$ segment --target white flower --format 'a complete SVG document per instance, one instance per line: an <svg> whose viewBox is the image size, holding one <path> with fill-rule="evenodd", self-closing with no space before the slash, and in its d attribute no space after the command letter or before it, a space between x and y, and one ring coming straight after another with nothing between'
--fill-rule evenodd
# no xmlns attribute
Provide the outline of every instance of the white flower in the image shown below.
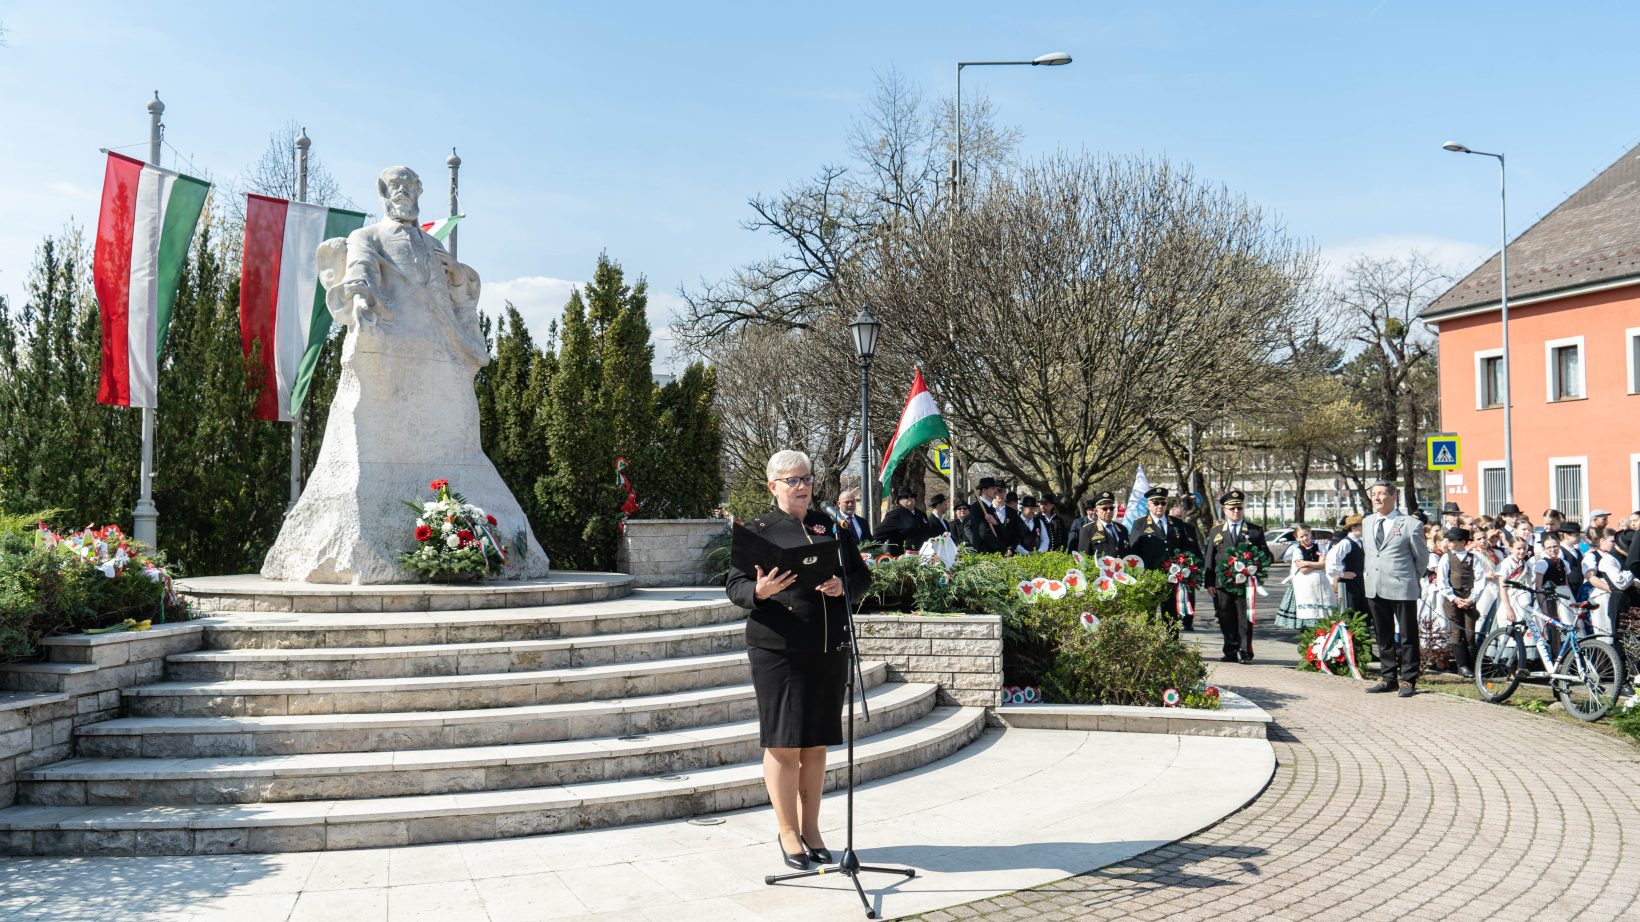
<svg viewBox="0 0 1640 922"><path fill-rule="evenodd" d="M426 526L426 522L424 518L417 517L416 524L419 527Z"/></svg>
<svg viewBox="0 0 1640 922"><path fill-rule="evenodd" d="M445 540L446 546L452 549L457 549L460 545L460 537L454 534L449 534Z"/></svg>
<svg viewBox="0 0 1640 922"><path fill-rule="evenodd" d="M439 507L439 503L430 501L428 502L424 502L422 506L424 515L431 515L437 511Z"/></svg>
<svg viewBox="0 0 1640 922"><path fill-rule="evenodd" d="M434 548L429 544L423 546L420 552L421 556L428 558L432 558L434 555Z"/></svg>
<svg viewBox="0 0 1640 922"><path fill-rule="evenodd" d="M441 533L448 535L453 533L456 530L451 522L445 521L441 526Z"/></svg>

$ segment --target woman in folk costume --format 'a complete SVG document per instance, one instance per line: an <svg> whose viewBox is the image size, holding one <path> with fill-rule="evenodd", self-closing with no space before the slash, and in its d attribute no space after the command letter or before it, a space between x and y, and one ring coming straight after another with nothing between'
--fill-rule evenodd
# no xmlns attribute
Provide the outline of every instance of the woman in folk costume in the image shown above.
<svg viewBox="0 0 1640 922"><path fill-rule="evenodd" d="M1596 607L1591 611L1591 620L1597 633L1612 634L1616 623L1613 607L1621 607L1626 600L1626 590L1633 584L1633 574L1624 568L1615 552L1615 531L1609 528L1601 530L1596 543L1583 557L1584 582L1590 587L1588 601Z"/></svg>
<svg viewBox="0 0 1640 922"><path fill-rule="evenodd" d="M1296 628L1308 627L1333 614L1336 602L1325 570L1326 562L1326 551L1315 542L1312 530L1308 526L1300 525L1294 529L1295 542L1287 549L1284 559L1291 565L1292 571L1288 579L1288 589L1277 617L1278 626Z"/></svg>

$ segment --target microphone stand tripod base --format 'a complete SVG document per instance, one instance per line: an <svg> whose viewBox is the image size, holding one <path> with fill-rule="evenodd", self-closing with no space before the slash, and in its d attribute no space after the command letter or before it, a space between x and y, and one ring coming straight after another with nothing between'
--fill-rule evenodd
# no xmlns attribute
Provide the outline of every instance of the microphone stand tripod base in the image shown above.
<svg viewBox="0 0 1640 922"><path fill-rule="evenodd" d="M916 876L916 869L880 866L862 865L853 849L844 849L836 864L788 874L765 876L765 885L772 885L787 881L836 874L847 876L853 884L864 908L867 919L877 919L878 915L872 908L859 879L860 874L869 872L901 875L909 879Z"/></svg>

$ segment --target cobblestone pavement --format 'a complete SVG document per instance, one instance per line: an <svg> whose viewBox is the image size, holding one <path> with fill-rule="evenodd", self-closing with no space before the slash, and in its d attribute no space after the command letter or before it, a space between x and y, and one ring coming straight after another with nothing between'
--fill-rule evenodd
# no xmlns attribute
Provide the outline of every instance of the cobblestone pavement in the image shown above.
<svg viewBox="0 0 1640 922"><path fill-rule="evenodd" d="M1265 665L1214 664L1214 679L1260 703L1277 721L1270 734L1280 764L1268 789L1246 808L1198 834L1126 862L1040 887L920 916L929 922L959 919L1290 920L1640 920L1640 877L1631 868L1640 851L1640 755L1632 745L1552 719L1445 695L1422 693L1410 699L1365 694L1357 681L1295 672L1292 632L1271 633L1257 649ZM1195 637L1214 653L1215 635Z"/></svg>

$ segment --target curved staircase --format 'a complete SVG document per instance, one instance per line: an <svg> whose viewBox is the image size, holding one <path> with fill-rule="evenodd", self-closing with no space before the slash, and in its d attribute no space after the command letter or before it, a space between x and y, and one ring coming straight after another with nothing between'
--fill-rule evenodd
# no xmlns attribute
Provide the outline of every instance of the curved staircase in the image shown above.
<svg viewBox="0 0 1640 922"><path fill-rule="evenodd" d="M168 656L164 682L124 689L127 716L76 730L76 757L18 774L18 807L0 811L0 851L13 854L198 854L345 849L519 836L689 816L765 803L754 699L744 649L743 614L716 589L631 589L629 577L566 573L547 581L495 588L292 587L239 577L190 581L188 593L207 612L202 650ZM858 777L865 781L941 759L976 738L984 727L985 709L937 706L932 684L889 683L883 662L866 662L863 678L872 721L856 720ZM842 784L841 747L833 755L828 787Z"/></svg>

